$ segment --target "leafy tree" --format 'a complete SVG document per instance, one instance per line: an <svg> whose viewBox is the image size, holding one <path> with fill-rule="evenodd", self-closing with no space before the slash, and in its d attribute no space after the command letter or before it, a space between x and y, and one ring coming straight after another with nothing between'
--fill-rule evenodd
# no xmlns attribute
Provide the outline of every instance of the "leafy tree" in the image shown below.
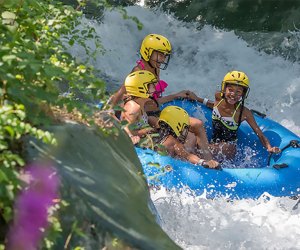
<svg viewBox="0 0 300 250"><path fill-rule="evenodd" d="M101 49L100 40L91 27L82 27L80 20L82 12L60 2L51 0L0 0L0 155L0 229L1 233L0 244L3 243L6 227L13 217L13 200L23 185L20 179L20 172L25 163L22 157L22 137L29 134L46 143L56 144L56 141L52 134L42 129L43 125L53 122L51 118L53 106L58 109L65 108L70 111L75 110L85 119L91 119L94 109L86 103L97 101L105 97L105 85L103 81L95 76L95 70L86 64L77 62L67 51L68 47L77 44L84 47L88 56L94 56L93 52L84 43L88 38L93 40L97 49ZM55 230L59 231L58 220L52 219ZM46 239L45 248L51 248L51 240ZM66 91L62 92L62 85Z"/></svg>

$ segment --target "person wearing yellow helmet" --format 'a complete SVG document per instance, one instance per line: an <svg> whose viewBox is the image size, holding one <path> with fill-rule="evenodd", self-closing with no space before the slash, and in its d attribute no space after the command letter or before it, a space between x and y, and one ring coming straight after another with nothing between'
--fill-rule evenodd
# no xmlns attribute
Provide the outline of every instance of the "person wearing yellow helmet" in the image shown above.
<svg viewBox="0 0 300 250"><path fill-rule="evenodd" d="M172 47L171 44L167 38L158 34L148 34L143 40L140 49L141 59L137 61L137 65L133 68L132 73L141 70L146 70L154 74L157 79L157 83L155 86L155 91L152 96L150 96L144 108L149 117L149 123L154 127L160 112L160 105L178 98L193 99L193 93L187 90L183 90L175 94L165 96L161 96L168 84L160 79L160 70L165 69L169 62L170 55L172 51ZM207 138L206 132L203 125L203 122L196 118L190 117L190 132L186 144L186 148L191 148L193 144L190 138L196 137L197 143L197 147L201 149L207 160L212 159L212 155L208 147L209 144ZM110 98L110 105L115 106L121 100L126 93L125 85L123 84L117 92Z"/></svg>
<svg viewBox="0 0 300 250"><path fill-rule="evenodd" d="M159 125L159 137L156 137L155 140L156 144L160 144L164 146L169 154L173 157L177 157L181 159L186 160L194 164L202 165L202 166L215 169L219 168L219 163L211 159L207 160L200 158L197 154L187 151L184 145L188 135L190 123L189 115L185 110L180 107L176 106L166 106L162 111L159 117L158 123Z"/></svg>
<svg viewBox="0 0 300 250"><path fill-rule="evenodd" d="M158 68L164 70L168 67L168 64L170 59L172 48L171 44L167 38L161 35L155 34L150 34L146 36L142 42L140 49L140 53L143 60L149 63L149 65L153 68Z"/></svg>
<svg viewBox="0 0 300 250"><path fill-rule="evenodd" d="M178 92L178 93L162 97L162 94L165 90L168 85L166 82L160 79L160 69L165 70L169 64L170 56L172 51L172 47L170 41L165 37L159 34L148 34L143 40L140 47L140 52L141 58L137 61L137 65L133 68L131 72L142 70L147 70L154 74L157 77L158 81L155 87L155 91L153 95L153 101L148 103L147 107L147 111L155 113L157 117L159 114L158 102L161 104L172 100L178 97L182 97L183 98L187 97L190 92L186 90ZM122 99L126 91L124 84L123 84L116 93L112 95L109 102L113 106L117 105Z"/></svg>
<svg viewBox="0 0 300 250"><path fill-rule="evenodd" d="M148 99L147 98L153 94L155 90L155 85L157 82L155 75L148 71L144 70L140 70L129 74L126 78L124 83L126 90L127 94L124 99L124 110L121 114L121 120L124 120L128 122L127 126L125 128L126 133L128 134L134 144L139 143L141 137L149 133L153 130L148 123L148 117L144 109L145 103Z"/></svg>
<svg viewBox="0 0 300 250"><path fill-rule="evenodd" d="M213 132L211 145L216 155L220 153L231 159L235 156L236 150L237 132L241 122L246 121L251 127L257 135L263 145L269 152L276 153L280 152L279 147L272 147L269 142L269 141L258 126L251 111L244 106L244 102L248 95L250 90L249 84L250 84L248 76L243 72L234 70L229 72L225 75L221 85L221 91L215 93L215 101L210 101L206 98L202 99L202 102L209 107L213 109L212 114L212 126Z"/></svg>

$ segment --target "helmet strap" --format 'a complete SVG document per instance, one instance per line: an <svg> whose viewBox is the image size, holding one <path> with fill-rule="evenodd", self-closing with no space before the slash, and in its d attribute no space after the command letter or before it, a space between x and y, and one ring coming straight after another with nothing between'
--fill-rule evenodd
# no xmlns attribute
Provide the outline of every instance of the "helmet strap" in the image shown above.
<svg viewBox="0 0 300 250"><path fill-rule="evenodd" d="M248 87L244 95L244 99L246 99L248 97L250 90L250 88Z"/></svg>
<svg viewBox="0 0 300 250"><path fill-rule="evenodd" d="M152 65L151 61L153 60L149 59L148 64L149 62L150 67L155 69L156 68Z"/></svg>
<svg viewBox="0 0 300 250"><path fill-rule="evenodd" d="M149 99L153 100L159 109L159 104L157 100L152 96L149 96Z"/></svg>
<svg viewBox="0 0 300 250"><path fill-rule="evenodd" d="M151 61L153 61L157 63L160 63L161 64L159 68L159 69L164 70L168 67L168 64L170 59L170 55L168 55L167 61L161 62L158 61L158 54L156 59L151 59L152 54L151 55L149 58L149 62L148 60L150 66L153 68L155 68L151 63ZM153 54L153 51L155 51L154 49L152 52Z"/></svg>
<svg viewBox="0 0 300 250"><path fill-rule="evenodd" d="M244 104L245 98L243 98L241 102L243 102L241 104L241 108L238 121L238 128L240 126L242 118L242 114L244 109Z"/></svg>
<svg viewBox="0 0 300 250"><path fill-rule="evenodd" d="M165 137L170 135L174 136L175 134L172 129L168 124L163 121L159 121L159 125L160 127L159 131L160 137L164 138Z"/></svg>
<svg viewBox="0 0 300 250"><path fill-rule="evenodd" d="M220 91L220 95L222 99L225 99L225 92L224 91Z"/></svg>
<svg viewBox="0 0 300 250"><path fill-rule="evenodd" d="M182 131L180 135L180 136L177 137L178 139L181 143L185 143L187 138L188 132L184 135L183 136Z"/></svg>

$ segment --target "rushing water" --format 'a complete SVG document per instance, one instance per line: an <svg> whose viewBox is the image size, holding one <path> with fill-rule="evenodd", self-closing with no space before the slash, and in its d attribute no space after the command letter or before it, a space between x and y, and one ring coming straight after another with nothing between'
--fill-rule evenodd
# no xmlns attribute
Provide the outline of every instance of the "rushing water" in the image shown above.
<svg viewBox="0 0 300 250"><path fill-rule="evenodd" d="M169 83L169 92L174 92L186 89L192 90L201 97L213 98L215 91L220 88L220 84L225 74L230 70L237 69L245 72L250 79L250 94L247 100L248 106L266 113L271 118L282 124L297 134L300 135L300 117L297 112L300 107L300 67L299 63L286 60L281 57L260 52L236 35L234 31L222 31L207 25L199 31L193 23L184 23L177 20L173 17L157 11L152 11L135 6L127 8L128 14L137 16L144 26L142 30L138 30L136 23L129 19L123 20L122 16L116 11L106 12L102 25L94 24L98 33L101 37L105 51L104 55L99 55L94 66L102 71L103 75L107 76L114 89L121 84L126 76L131 71L138 57L139 46L144 36L150 33L157 33L162 34L169 38L173 47L173 54L168 69L161 73L161 78ZM112 87L108 86L111 91Z"/></svg>
<svg viewBox="0 0 300 250"><path fill-rule="evenodd" d="M173 47L173 53L168 69L161 73L161 78L169 83L169 93L187 89L191 90L201 97L213 98L215 91L220 88L220 83L227 72L234 69L243 71L249 76L251 89L246 105L267 114L270 117L300 136L300 62L289 61L279 55L266 53L260 50L262 41L258 39L256 44L253 35L247 40L250 33L244 34L243 39L234 30L226 31L215 28L209 25L205 25L200 29L196 23L186 23L179 21L171 15L157 11L136 6L126 8L128 14L136 16L143 24L143 30L138 30L135 22L130 19L124 20L118 11L106 11L100 24L91 22L100 36L105 50L104 54L97 57L93 64L109 82L108 91L114 91L121 84L126 76L131 70L139 57L137 53L142 40L148 33L155 33L162 34L169 38ZM162 227L175 242L185 249L300 249L300 206L296 205L297 201L289 198L270 197L267 193L258 200L247 200L229 201L225 199L209 200L202 197L195 197L185 192L179 193L160 190L151 192L153 201L156 206L162 221ZM76 47L73 53L79 57L85 57L84 52ZM264 47L273 34L265 33ZM299 37L299 32L295 32L295 37Z"/></svg>

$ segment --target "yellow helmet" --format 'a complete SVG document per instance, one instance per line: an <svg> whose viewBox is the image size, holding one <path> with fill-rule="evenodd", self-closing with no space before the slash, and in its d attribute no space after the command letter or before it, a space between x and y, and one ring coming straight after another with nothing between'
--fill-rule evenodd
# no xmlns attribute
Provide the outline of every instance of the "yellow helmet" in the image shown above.
<svg viewBox="0 0 300 250"><path fill-rule="evenodd" d="M125 88L128 95L130 95L143 98L148 98L149 96L148 89L148 85L152 83L154 84L157 83L157 79L154 74L148 71L144 70L140 70L132 73L127 76L125 80Z"/></svg>
<svg viewBox="0 0 300 250"><path fill-rule="evenodd" d="M189 120L189 116L187 112L183 109L181 107L175 106L167 106L162 110L159 118L159 122L162 121L169 125L177 137L183 136L186 137L190 123ZM186 134L182 133L186 132Z"/></svg>
<svg viewBox="0 0 300 250"><path fill-rule="evenodd" d="M246 89L245 94L245 98L248 94L249 90L249 79L247 75L243 72L239 71L231 71L226 74L222 82L221 92L223 93L225 92L226 84L234 84L242 87ZM223 94L222 95L223 97Z"/></svg>
<svg viewBox="0 0 300 250"><path fill-rule="evenodd" d="M154 50L165 53L166 54L170 54L172 49L169 40L165 37L161 35L155 34L148 34L144 39L141 45L140 52L140 53L142 57L145 61L149 61L153 51Z"/></svg>

